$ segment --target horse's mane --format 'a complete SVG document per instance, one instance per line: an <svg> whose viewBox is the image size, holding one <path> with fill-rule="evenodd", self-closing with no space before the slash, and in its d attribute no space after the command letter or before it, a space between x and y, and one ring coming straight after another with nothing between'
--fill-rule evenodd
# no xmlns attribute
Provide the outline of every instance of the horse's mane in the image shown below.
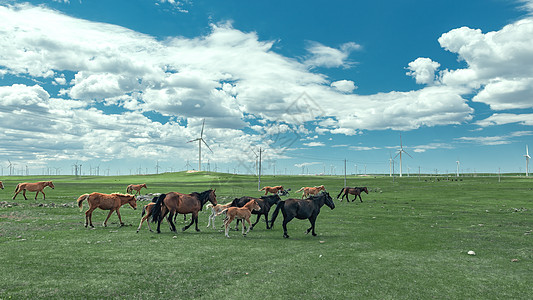
<svg viewBox="0 0 533 300"><path fill-rule="evenodd" d="M121 197L131 197L132 195L120 193L118 192L114 192L116 193L111 193L111 195L115 195Z"/></svg>

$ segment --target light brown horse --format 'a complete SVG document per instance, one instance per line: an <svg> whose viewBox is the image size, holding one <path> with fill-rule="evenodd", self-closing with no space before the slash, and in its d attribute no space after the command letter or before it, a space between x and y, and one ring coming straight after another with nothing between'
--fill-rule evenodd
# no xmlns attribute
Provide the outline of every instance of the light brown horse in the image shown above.
<svg viewBox="0 0 533 300"><path fill-rule="evenodd" d="M45 200L45 197L44 188L48 186L52 188L53 189L55 188L52 182L53 181L42 181L44 182L30 183L20 183L16 186L15 193L15 194L12 199L15 200L16 197L22 190L25 200L29 200L25 196L26 190L32 192L36 192L35 199L36 201L37 199L37 195L38 195L40 191L43 195L43 200Z"/></svg>
<svg viewBox="0 0 533 300"><path fill-rule="evenodd" d="M259 190L260 191L265 191L265 194L263 195L267 195L269 192L273 194L277 194L281 192L285 191L283 187L284 186L276 186L272 187L268 186L266 186Z"/></svg>
<svg viewBox="0 0 533 300"><path fill-rule="evenodd" d="M200 231L198 227L198 213L203 207L206 202L210 201L212 205L217 205L215 190L210 189L200 193L194 192L190 194L185 194L174 192L170 192L166 194L161 194L151 211L152 217L152 222L158 222L157 233L160 233L160 225L163 218L168 214L169 214L167 219L170 224L172 231L176 232L176 229L172 219L175 213L187 214L192 213L191 223L181 229L182 231L187 230L194 222L196 231Z"/></svg>
<svg viewBox="0 0 533 300"><path fill-rule="evenodd" d="M97 208L104 210L110 210L109 214L103 223L104 228L107 226L107 222L113 212L116 211L121 225L122 227L124 224L121 219L121 216L119 210L120 207L125 204L129 204L133 209L137 209L136 198L134 195L126 195L117 193L109 194L105 194L96 192L92 192L94 193L81 195L77 200L77 204L81 211L83 205L83 201L87 199L87 201L89 204L89 209L85 213L86 217L85 222L85 227L89 226L94 227L92 223L92 212Z"/></svg>
<svg viewBox="0 0 533 300"><path fill-rule="evenodd" d="M315 195L319 193L321 191L326 191L324 185L320 185L322 186L308 187L303 187L299 190L297 192L303 191L302 198L306 198L311 195Z"/></svg>
<svg viewBox="0 0 533 300"><path fill-rule="evenodd" d="M140 223L137 229L137 233L139 232L141 228L144 221L146 221L151 215L151 210L153 206L154 204L155 206L155 202L151 202L149 203L143 207L142 216ZM151 233L152 231L149 221L147 221L148 227L150 231Z"/></svg>
<svg viewBox="0 0 533 300"><path fill-rule="evenodd" d="M4 186L1 180L0 183L0 188L3 189L4 189Z"/></svg>
<svg viewBox="0 0 533 300"><path fill-rule="evenodd" d="M126 193L131 194L134 189L137 192L133 195L137 195L140 194L140 190L144 187L146 189L148 188L144 182L143 184L135 185L132 184L128 185Z"/></svg>
<svg viewBox="0 0 533 300"><path fill-rule="evenodd" d="M229 238L228 232L230 223L235 219L242 220L242 233L245 237L250 230L251 226L250 218L252 213L252 210L257 211L262 209L256 201L256 200L252 199L252 200L248 202L242 207L230 207L223 210L216 214L218 215L226 213L226 217L224 221L225 231L225 236ZM248 223L248 227L246 233L244 232L245 228L244 220Z"/></svg>

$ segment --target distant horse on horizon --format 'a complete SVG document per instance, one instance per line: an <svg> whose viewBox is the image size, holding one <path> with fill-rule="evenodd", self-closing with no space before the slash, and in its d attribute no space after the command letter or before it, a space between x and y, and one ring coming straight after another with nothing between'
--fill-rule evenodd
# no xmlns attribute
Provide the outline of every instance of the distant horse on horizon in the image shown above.
<svg viewBox="0 0 533 300"><path fill-rule="evenodd" d="M354 202L359 196L360 202L363 202L361 197L361 193L365 191L367 195L369 193L367 187L353 187L355 188L348 187L344 187L346 188L342 188L338 196L337 195L337 199L343 194L340 201L341 201L341 203L345 196L347 200L347 202L350 202L350 200L348 196L348 194L355 195L354 199L351 201Z"/></svg>
<svg viewBox="0 0 533 300"><path fill-rule="evenodd" d="M131 184L129 186L128 184L126 193L131 194L134 189L137 192L133 195L137 195L140 194L140 190L144 187L146 190L147 188L147 187L145 183L137 185Z"/></svg>
<svg viewBox="0 0 533 300"><path fill-rule="evenodd" d="M22 190L25 200L29 200L25 196L26 190L32 192L36 192L35 199L36 200L39 193L39 192L43 194L43 200L45 200L45 194L43 191L46 186L50 187L53 189L55 188L52 182L53 181L42 181L44 182L30 183L20 183L16 186L15 193L15 194L12 199L15 200L16 197Z"/></svg>

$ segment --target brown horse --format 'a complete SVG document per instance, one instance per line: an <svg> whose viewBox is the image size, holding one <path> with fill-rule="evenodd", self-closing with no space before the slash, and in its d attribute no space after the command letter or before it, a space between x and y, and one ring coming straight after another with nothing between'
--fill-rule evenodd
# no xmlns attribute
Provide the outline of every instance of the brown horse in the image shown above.
<svg viewBox="0 0 533 300"><path fill-rule="evenodd" d="M265 191L265 194L263 195L267 195L269 192L273 194L277 194L281 192L285 192L283 186L276 186L272 187L268 186L266 186L259 190L260 191Z"/></svg>
<svg viewBox="0 0 533 300"><path fill-rule="evenodd" d="M52 188L53 189L55 188L52 182L53 181L43 181L45 182L29 183L20 183L16 186L15 193L15 194L12 199L15 200L16 197L22 190L25 200L28 200L25 195L26 191L27 190L31 192L36 192L35 199L36 201L37 199L37 195L38 195L40 191L43 195L43 200L45 200L45 193L43 192L44 188L48 186Z"/></svg>
<svg viewBox="0 0 533 300"><path fill-rule="evenodd" d="M341 203L345 196L347 200L348 203L350 201L348 195L348 194L355 195L354 199L351 201L354 202L359 196L360 202L363 202L361 197L361 193L365 191L368 195L368 191L367 187L353 187L355 188L348 187L344 187L346 188L342 188L337 198L338 199L341 194L343 194L340 201L341 201Z"/></svg>
<svg viewBox="0 0 533 300"><path fill-rule="evenodd" d="M242 207L229 207L216 214L218 215L226 213L226 217L224 221L225 231L225 236L229 238L228 232L230 223L235 219L242 220L242 232L243 236L246 236L252 226L250 220L251 215L253 210L256 211L261 210L261 208L254 198L248 202ZM246 233L244 232L245 228L244 220L248 223L248 227Z"/></svg>
<svg viewBox="0 0 533 300"><path fill-rule="evenodd" d="M148 188L144 182L143 184L135 185L132 184L128 185L126 193L131 194L134 189L137 192L133 195L137 195L140 194L140 190L144 187L146 189Z"/></svg>
<svg viewBox="0 0 533 300"><path fill-rule="evenodd" d="M0 188L3 189L4 189L4 186L1 180L0 183Z"/></svg>
<svg viewBox="0 0 533 300"><path fill-rule="evenodd" d="M198 227L198 213L203 207L206 202L210 201L212 205L217 205L215 190L208 190L201 193L194 192L190 194L185 194L174 192L160 195L156 203L151 210L152 218L152 222L158 222L157 233L160 233L160 226L161 222L166 215L169 214L167 219L171 227L171 231L176 232L176 228L172 219L175 213L187 214L192 213L191 223L181 229L183 231L187 229L195 222L195 228L197 232L200 231Z"/></svg>
<svg viewBox="0 0 533 300"><path fill-rule="evenodd" d="M322 186L308 187L303 187L299 190L297 192L303 191L302 195L302 199L305 198L306 198L311 195L315 195L319 193L321 190L326 191L324 185L320 185Z"/></svg>
<svg viewBox="0 0 533 300"><path fill-rule="evenodd" d="M116 211L121 225L122 227L124 224L121 219L119 209L122 205L129 204L133 209L137 209L136 198L134 195L126 195L117 193L109 194L105 194L96 192L92 192L94 193L81 195L77 200L77 204L81 211L83 204L82 202L87 199L87 201L89 204L89 209L85 213L86 217L85 222L85 227L89 226L94 227L92 223L92 212L97 208L104 210L110 210L109 214L103 223L103 227L107 227L107 222L113 212Z"/></svg>

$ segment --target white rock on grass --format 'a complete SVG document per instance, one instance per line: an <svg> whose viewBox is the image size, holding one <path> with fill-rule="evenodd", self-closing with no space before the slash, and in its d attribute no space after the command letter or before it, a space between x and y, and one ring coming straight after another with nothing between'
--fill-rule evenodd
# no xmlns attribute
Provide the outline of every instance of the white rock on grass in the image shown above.
<svg viewBox="0 0 533 300"><path fill-rule="evenodd" d="M466 253L469 255L475 256L477 254L473 251L471 250Z"/></svg>

